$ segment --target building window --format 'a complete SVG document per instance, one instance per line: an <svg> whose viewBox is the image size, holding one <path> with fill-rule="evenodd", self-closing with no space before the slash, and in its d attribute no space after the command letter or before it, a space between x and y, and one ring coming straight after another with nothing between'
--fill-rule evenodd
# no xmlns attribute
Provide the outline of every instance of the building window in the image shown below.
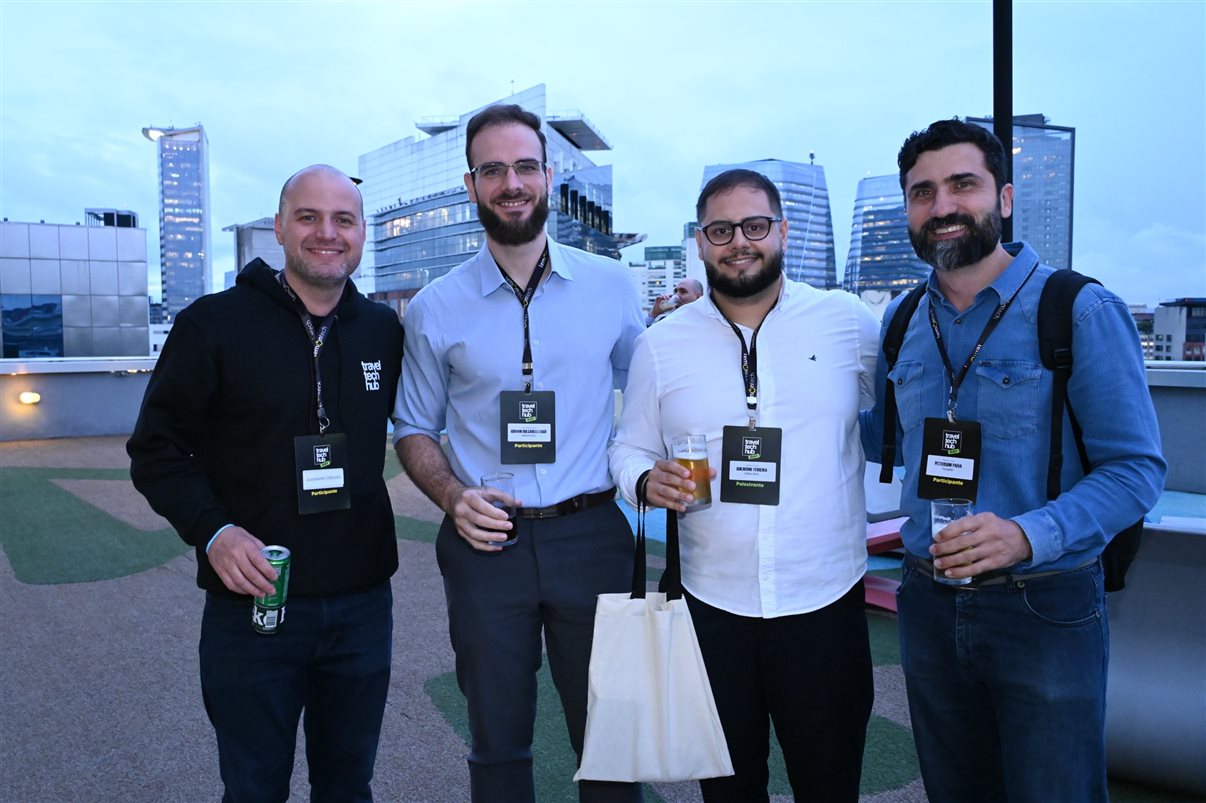
<svg viewBox="0 0 1206 803"><path fill-rule="evenodd" d="M3 331L3 358L64 357L63 336L62 299L60 295L36 295L6 294L0 296L0 327Z"/></svg>

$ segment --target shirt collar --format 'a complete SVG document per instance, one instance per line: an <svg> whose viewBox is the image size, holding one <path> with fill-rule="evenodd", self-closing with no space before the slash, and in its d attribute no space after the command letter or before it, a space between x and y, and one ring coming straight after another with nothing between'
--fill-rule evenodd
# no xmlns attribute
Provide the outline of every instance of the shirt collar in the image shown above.
<svg viewBox="0 0 1206 803"><path fill-rule="evenodd" d="M1039 261L1038 255L1029 244L1019 241L1010 243L1003 243L1002 246L1013 258L1005 270L977 294L976 302L980 301L986 293L993 292L996 297L993 301L994 307L1013 297L1025 281ZM927 284L928 292L933 300L940 302L944 299L936 277L938 269L932 269ZM1015 303L1023 301L1019 296Z"/></svg>
<svg viewBox="0 0 1206 803"><path fill-rule="evenodd" d="M473 268L477 274L480 292L484 298L503 286L511 293L509 285L503 277L502 272L489 250L488 243L484 243L474 259ZM573 274L567 262L563 248L549 237L547 240L552 273L568 281L573 281Z"/></svg>

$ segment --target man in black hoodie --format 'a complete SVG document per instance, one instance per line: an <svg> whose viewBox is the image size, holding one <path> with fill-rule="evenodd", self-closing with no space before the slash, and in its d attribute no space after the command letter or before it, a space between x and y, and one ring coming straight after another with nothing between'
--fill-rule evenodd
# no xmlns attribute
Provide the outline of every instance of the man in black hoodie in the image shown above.
<svg viewBox="0 0 1206 803"><path fill-rule="evenodd" d="M383 479L386 421L394 401L402 350L402 328L394 311L366 299L348 278L359 264L365 238L363 203L355 183L335 168L318 164L297 173L284 184L274 230L285 251L285 267L279 273L257 258L242 270L233 289L198 299L177 316L149 384L135 430L127 445L134 485L197 552L197 584L207 592L199 646L202 695L216 733L225 801L282 801L288 798L298 720L303 715L313 800L367 801L390 674L392 634L391 578L398 565L392 510ZM260 551L272 543L292 550L286 620L272 636L253 631L251 597L271 593L276 572Z"/></svg>

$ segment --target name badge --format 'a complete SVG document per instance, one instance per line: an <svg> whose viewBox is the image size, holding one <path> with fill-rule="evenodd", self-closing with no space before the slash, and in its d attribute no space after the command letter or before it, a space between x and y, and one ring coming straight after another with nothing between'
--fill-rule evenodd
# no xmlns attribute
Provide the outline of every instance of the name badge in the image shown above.
<svg viewBox="0 0 1206 803"><path fill-rule="evenodd" d="M742 504L778 505L779 501L782 430L778 428L751 428L744 426L725 426L723 430L722 442L721 501Z"/></svg>
<svg viewBox="0 0 1206 803"><path fill-rule="evenodd" d="M350 508L350 497L345 484L345 472L347 449L347 439L344 433L334 433L321 436L299 436L294 439L295 455L295 470L298 493L298 513L304 515Z"/></svg>
<svg viewBox="0 0 1206 803"><path fill-rule="evenodd" d="M955 497L976 500L981 451L981 425L975 421L950 421L943 418L925 418L924 423L921 463L918 474L918 497L929 500Z"/></svg>
<svg viewBox="0 0 1206 803"><path fill-rule="evenodd" d="M556 454L555 396L553 391L502 391L500 399L500 442L501 446L500 463L505 464L527 464L554 463Z"/></svg>

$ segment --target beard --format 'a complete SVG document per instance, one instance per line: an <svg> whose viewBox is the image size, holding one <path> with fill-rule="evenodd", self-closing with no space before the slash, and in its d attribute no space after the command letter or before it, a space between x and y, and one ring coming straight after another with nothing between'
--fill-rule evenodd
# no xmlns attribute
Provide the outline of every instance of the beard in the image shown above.
<svg viewBox="0 0 1206 803"><path fill-rule="evenodd" d="M706 276L710 288L725 296L732 298L747 298L755 295L772 286L782 273L784 252L780 249L774 253L762 257L762 268L756 272L734 277L727 276L712 262L704 261ZM740 256L757 253L752 248L731 256Z"/></svg>
<svg viewBox="0 0 1206 803"><path fill-rule="evenodd" d="M940 219L931 219L917 232L909 228L909 238L918 257L938 270L950 271L976 264L991 253L1001 240L1002 228L1001 208L999 201L995 208L979 219L969 215L956 213ZM954 240L933 242L926 236L940 227L961 224L967 227L964 235Z"/></svg>
<svg viewBox="0 0 1206 803"><path fill-rule="evenodd" d="M547 191L542 191L536 198L531 214L527 219L514 222L504 219L493 211L479 198L477 205L478 218L489 238L500 245L509 246L517 246L532 242L543 231L549 212L549 201ZM499 196L497 200L501 201L514 200L526 197L525 193L517 192Z"/></svg>

